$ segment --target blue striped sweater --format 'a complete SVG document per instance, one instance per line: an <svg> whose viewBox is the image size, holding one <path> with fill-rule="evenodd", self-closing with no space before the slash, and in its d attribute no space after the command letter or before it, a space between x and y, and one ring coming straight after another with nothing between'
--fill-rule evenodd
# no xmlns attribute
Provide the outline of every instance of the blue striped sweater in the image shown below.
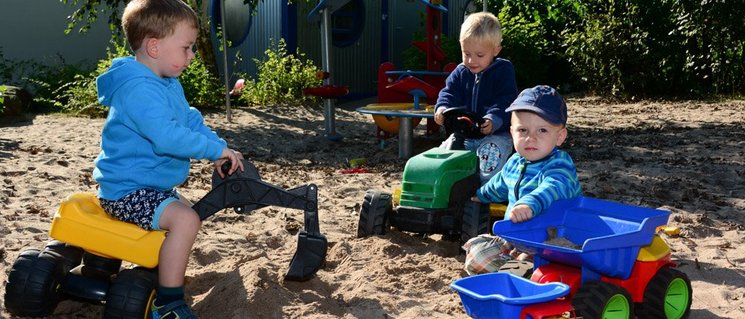
<svg viewBox="0 0 745 319"><path fill-rule="evenodd" d="M476 195L482 202L501 202L508 201L507 213L503 219L509 219L509 213L514 206L521 204L529 206L533 212L533 216L539 215L543 210L551 205L556 200L582 196L582 192L573 161L568 153L559 149L555 148L550 155L540 161L532 162L528 161L516 152L511 156L501 171L492 178L484 185L477 190Z"/></svg>

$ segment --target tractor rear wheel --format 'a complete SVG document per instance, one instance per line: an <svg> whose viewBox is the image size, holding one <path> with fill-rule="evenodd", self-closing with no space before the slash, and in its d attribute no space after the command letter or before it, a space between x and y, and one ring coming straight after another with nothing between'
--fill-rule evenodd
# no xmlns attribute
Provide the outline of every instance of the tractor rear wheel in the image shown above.
<svg viewBox="0 0 745 319"><path fill-rule="evenodd" d="M358 224L357 237L360 238L375 235L381 235L385 234L386 228L388 221L388 217L392 212L392 198L391 194L373 190L370 190L366 192L360 211L360 215Z"/></svg>
<svg viewBox="0 0 745 319"><path fill-rule="evenodd" d="M13 315L35 317L44 317L52 314L58 303L62 298L61 283L64 277L62 258L46 252L41 252L37 249L30 249L21 253L12 266L8 276L4 301L6 309Z"/></svg>
<svg viewBox="0 0 745 319"><path fill-rule="evenodd" d="M688 317L692 300L692 289L690 281L685 274L675 269L669 268L661 268L648 284L645 290L642 304L638 305L639 308L638 313L639 318L650 319L680 319Z"/></svg>
<svg viewBox="0 0 745 319"><path fill-rule="evenodd" d="M629 294L625 289L615 285L599 281L594 281L583 284L579 289L572 301L572 305L576 312L577 317L581 317L584 319L634 319L633 304Z"/></svg>
<svg viewBox="0 0 745 319"><path fill-rule="evenodd" d="M489 226L490 217L489 212L488 205L483 204L470 201L466 201L463 210L463 215L462 219L460 240L461 244L465 244L468 240L481 234L486 234L490 233Z"/></svg>
<svg viewBox="0 0 745 319"><path fill-rule="evenodd" d="M112 282L106 296L106 300L103 318L122 319L149 318L150 307L158 284L157 275L154 271L144 268L136 267L138 268L125 269L118 273Z"/></svg>

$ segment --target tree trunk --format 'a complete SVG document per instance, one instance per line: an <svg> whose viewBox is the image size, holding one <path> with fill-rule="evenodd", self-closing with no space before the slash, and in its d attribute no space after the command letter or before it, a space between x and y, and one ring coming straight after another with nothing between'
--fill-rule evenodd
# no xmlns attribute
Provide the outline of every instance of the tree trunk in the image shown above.
<svg viewBox="0 0 745 319"><path fill-rule="evenodd" d="M210 18L207 13L208 11L206 7L208 5L208 1L194 0L188 0L189 5L197 12L199 19L199 32L196 45L198 53L207 70L216 78L220 80L220 75L217 66L217 61L214 52L211 40L211 23Z"/></svg>

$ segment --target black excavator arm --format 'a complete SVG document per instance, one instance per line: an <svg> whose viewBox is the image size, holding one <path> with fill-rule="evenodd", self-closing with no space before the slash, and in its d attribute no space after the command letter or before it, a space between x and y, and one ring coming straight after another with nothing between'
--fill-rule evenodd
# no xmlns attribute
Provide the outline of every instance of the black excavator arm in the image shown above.
<svg viewBox="0 0 745 319"><path fill-rule="evenodd" d="M313 184L304 185L286 190L261 180L255 166L247 160L243 160L244 171L237 171L232 175L222 178L215 172L212 179L212 190L196 203L192 207L203 220L226 208L233 208L236 212L247 213L253 210L268 206L277 206L281 207L299 209L304 211L304 228L298 232L298 245L284 279L295 281L305 281L311 278L324 264L328 245L326 238L320 232L318 214L317 196L318 192L317 186ZM224 163L222 170L228 171Z"/></svg>

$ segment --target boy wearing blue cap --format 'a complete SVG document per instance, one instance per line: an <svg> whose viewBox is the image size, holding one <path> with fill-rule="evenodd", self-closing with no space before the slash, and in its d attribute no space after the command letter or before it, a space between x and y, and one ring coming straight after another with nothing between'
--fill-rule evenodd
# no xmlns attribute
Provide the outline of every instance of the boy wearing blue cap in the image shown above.
<svg viewBox="0 0 745 319"><path fill-rule="evenodd" d="M508 202L505 218L517 223L525 221L539 214L556 200L577 197L583 195L574 164L568 153L558 148L567 138L567 110L566 103L556 90L548 86L537 86L523 91L505 112L511 112L511 125L510 130L516 152L508 160L503 169L478 190L474 199L483 202Z"/></svg>
<svg viewBox="0 0 745 319"><path fill-rule="evenodd" d="M479 202L509 202L504 218L516 223L526 221L538 215L556 200L581 196L582 192L574 164L569 154L557 148L567 139L567 108L563 99L556 90L548 86L537 86L523 91L505 112L511 112L511 125L510 130L516 152L508 160L503 169L478 190L472 200ZM470 240L462 246L466 252L465 269L470 275L497 271L508 260L514 258L520 260L529 259L529 255L513 250L512 246L501 237L484 234Z"/></svg>

